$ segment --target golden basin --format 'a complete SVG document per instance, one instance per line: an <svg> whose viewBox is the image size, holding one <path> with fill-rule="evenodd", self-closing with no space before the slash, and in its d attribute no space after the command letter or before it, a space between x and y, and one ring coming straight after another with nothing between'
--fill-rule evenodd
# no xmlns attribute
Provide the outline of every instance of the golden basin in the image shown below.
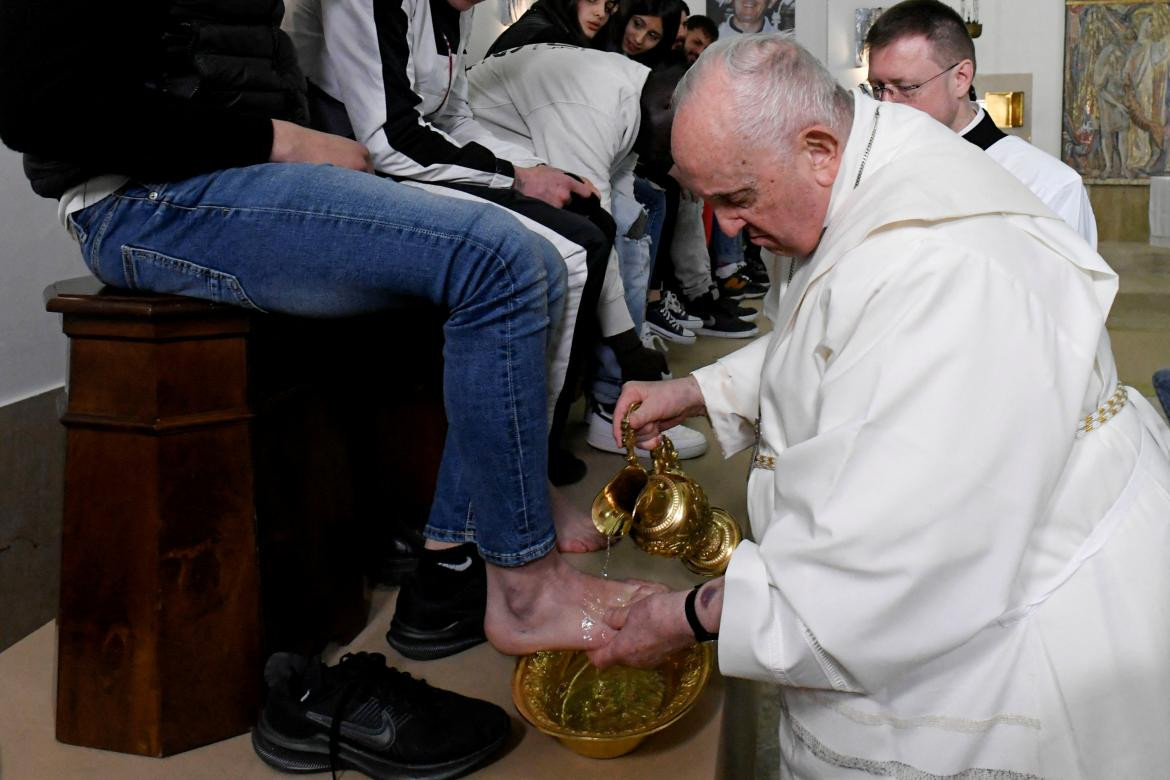
<svg viewBox="0 0 1170 780"><path fill-rule="evenodd" d="M537 729L556 738L573 751L590 758L612 758L631 752L649 735L666 728L686 714L695 704L707 681L714 663L713 646L697 644L673 654L655 669L641 670L618 666L601 671L590 664L584 651L544 651L519 658L512 680L513 701L520 714Z"/></svg>

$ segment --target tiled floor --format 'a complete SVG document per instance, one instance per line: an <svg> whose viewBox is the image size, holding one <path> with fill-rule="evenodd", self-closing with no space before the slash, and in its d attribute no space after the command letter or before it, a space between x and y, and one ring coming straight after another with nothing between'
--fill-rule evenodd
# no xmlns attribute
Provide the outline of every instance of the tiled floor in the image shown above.
<svg viewBox="0 0 1170 780"><path fill-rule="evenodd" d="M0 655L0 777L16 780L51 778L252 778L277 777L255 758L244 736L163 760L147 759L60 745L52 737L54 627L51 623ZM623 759L599 764L576 756L515 721L513 739L505 755L476 776L507 778L648 777L709 778L715 775L721 717L735 718L737 740L726 748L736 763L732 777L756 777L776 777L776 695L765 685L717 680L691 717ZM1122 380L1149 395L1152 370L1170 364L1170 252L1136 244L1106 244L1101 251L1122 276L1121 289L1109 323ZM511 661L483 646L451 659L427 663L404 663L405 668L436 683L508 704ZM742 485L747 453L725 461L714 448L705 455L684 465L713 498L739 518L746 519ZM662 577L680 588L692 579L675 561L649 558L628 544L617 547L610 568L614 575ZM584 442L584 426L574 427L575 449L590 463L589 477L569 491L574 500L585 505L622 462L617 457L592 451ZM682 375L743 343L703 337L693 346L672 345L670 359L676 375ZM382 637L393 604L393 592L378 592L369 627L351 646L391 654ZM575 557L578 564L594 571L602 564L599 555ZM734 692L727 707L721 710L719 693L725 688Z"/></svg>

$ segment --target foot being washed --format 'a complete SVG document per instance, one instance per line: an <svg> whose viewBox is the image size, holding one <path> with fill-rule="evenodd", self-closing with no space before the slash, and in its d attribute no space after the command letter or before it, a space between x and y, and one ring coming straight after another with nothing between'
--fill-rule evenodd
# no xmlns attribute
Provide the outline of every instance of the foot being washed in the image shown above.
<svg viewBox="0 0 1170 780"><path fill-rule="evenodd" d="M605 536L600 533L594 525L589 510L576 505L561 490L550 486L549 498L557 537L557 548L560 552L573 553L584 553L605 549L607 543Z"/></svg>
<svg viewBox="0 0 1170 780"><path fill-rule="evenodd" d="M612 638L613 630L603 619L608 609L628 605L648 595L665 592L667 587L656 583L604 579L585 574L567 563L558 552L554 551L540 559L520 567L487 566L488 593L484 628L489 641L501 652L517 655L548 649L585 649L600 646Z"/></svg>

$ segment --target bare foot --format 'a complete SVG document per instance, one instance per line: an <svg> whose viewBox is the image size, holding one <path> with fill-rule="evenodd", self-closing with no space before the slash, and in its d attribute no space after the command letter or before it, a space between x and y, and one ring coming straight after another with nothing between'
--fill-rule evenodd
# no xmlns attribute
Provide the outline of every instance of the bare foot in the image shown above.
<svg viewBox="0 0 1170 780"><path fill-rule="evenodd" d="M550 504L557 536L557 548L560 552L575 553L584 553L604 549L607 545L605 536L598 531L594 525L589 510L574 505L560 489L550 485L549 490Z"/></svg>
<svg viewBox="0 0 1170 780"><path fill-rule="evenodd" d="M484 625L486 636L495 648L507 654L520 655L547 649L585 649L599 647L611 640L616 631L603 620L608 609L631 604L645 596L666 591L666 587L655 583L641 583L597 578L579 571L564 561L556 550L542 558L520 567L487 566L488 592Z"/></svg>

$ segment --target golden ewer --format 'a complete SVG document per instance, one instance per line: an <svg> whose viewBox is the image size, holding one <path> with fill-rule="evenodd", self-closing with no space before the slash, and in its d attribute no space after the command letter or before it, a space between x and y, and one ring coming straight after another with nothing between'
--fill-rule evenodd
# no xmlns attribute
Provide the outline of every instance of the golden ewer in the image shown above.
<svg viewBox="0 0 1170 780"><path fill-rule="evenodd" d="M592 505L592 517L595 527L603 534L613 539L629 534L637 546L654 555L681 558L688 569L703 576L713 577L724 573L734 549L742 539L742 533L736 521L723 509L711 506L702 488L683 471L678 463L678 453L668 436L661 435L659 445L652 451L653 471L648 473L636 457L634 433L628 418L639 406L635 402L627 411L622 423L623 443L626 449L626 464L599 492Z"/></svg>

